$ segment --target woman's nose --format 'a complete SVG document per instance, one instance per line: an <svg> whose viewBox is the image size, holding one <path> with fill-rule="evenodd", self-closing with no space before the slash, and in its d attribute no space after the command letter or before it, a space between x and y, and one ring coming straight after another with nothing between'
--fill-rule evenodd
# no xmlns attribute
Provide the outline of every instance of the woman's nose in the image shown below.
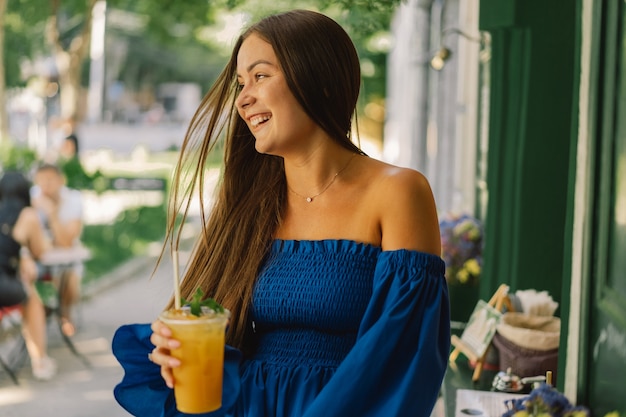
<svg viewBox="0 0 626 417"><path fill-rule="evenodd" d="M235 103L236 107L240 109L244 109L250 105L252 103L253 99L249 89L247 86L244 86L239 93Z"/></svg>

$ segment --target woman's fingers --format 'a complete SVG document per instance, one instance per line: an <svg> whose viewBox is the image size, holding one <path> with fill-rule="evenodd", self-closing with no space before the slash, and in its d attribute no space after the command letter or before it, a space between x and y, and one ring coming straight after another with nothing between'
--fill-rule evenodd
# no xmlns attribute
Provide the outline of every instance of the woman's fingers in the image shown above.
<svg viewBox="0 0 626 417"><path fill-rule="evenodd" d="M149 360L154 363L161 366L161 375L165 382L168 387L173 388L174 384L174 380L172 371L172 367L180 365L179 361L176 359L171 357L167 354L157 348L155 348L152 352L148 354Z"/></svg>
<svg viewBox="0 0 626 417"><path fill-rule="evenodd" d="M166 337L171 337L172 333L170 329L161 321L157 319L151 324L151 328L153 332L162 335Z"/></svg>
<svg viewBox="0 0 626 417"><path fill-rule="evenodd" d="M171 368L180 366L180 360L172 356L169 350L156 347L149 355L149 360L154 363L163 367L167 367Z"/></svg>
<svg viewBox="0 0 626 417"><path fill-rule="evenodd" d="M161 366L161 375L165 382L168 387L173 389L174 387L174 378L172 373L171 368Z"/></svg>
<svg viewBox="0 0 626 417"><path fill-rule="evenodd" d="M155 346L168 349L175 349L181 346L179 340L172 339L172 333L170 329L164 324L161 321L157 320L152 323L151 328L153 332L150 338L150 340Z"/></svg>
<svg viewBox="0 0 626 417"><path fill-rule="evenodd" d="M168 387L173 388L174 384L174 380L171 368L180 366L180 361L172 356L170 349L174 349L180 346L180 342L171 338L172 334L171 330L160 321L157 320L150 325L153 332L149 339L155 347L149 355L149 360L157 365L161 366L161 375Z"/></svg>

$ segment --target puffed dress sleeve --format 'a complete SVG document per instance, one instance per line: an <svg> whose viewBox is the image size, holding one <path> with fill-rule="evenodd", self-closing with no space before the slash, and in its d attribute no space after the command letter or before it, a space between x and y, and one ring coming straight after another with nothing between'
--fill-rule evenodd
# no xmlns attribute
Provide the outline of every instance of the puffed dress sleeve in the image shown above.
<svg viewBox="0 0 626 417"><path fill-rule="evenodd" d="M131 324L120 327L115 333L112 343L112 351L124 370L124 376L121 382L114 388L114 396L118 403L131 414L138 417L167 417L185 416L189 415L176 410L173 390L167 387L160 373L160 366L149 361L148 354L155 348L149 339L152 332L149 324ZM228 416L239 395L240 385L239 365L241 360L241 354L239 350L226 346L224 365L224 378L222 408L214 412L195 416L217 417Z"/></svg>
<svg viewBox="0 0 626 417"><path fill-rule="evenodd" d="M437 399L447 364L450 346L450 325L448 291L444 276L445 264L439 257L417 251L400 250L381 252L375 269L373 294L360 326L356 344L338 368L335 374L306 411L303 417L342 417L346 416L375 417L429 417Z"/></svg>

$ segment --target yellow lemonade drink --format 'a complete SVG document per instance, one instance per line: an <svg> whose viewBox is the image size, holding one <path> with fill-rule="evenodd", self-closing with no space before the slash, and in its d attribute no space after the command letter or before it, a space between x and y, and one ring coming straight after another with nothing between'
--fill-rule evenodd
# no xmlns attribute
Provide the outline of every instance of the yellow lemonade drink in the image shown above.
<svg viewBox="0 0 626 417"><path fill-rule="evenodd" d="M182 310L170 310L162 313L159 318L171 329L174 339L180 341L180 347L171 351L171 355L180 360L181 366L173 368L174 384L174 392L177 409L181 412L192 414L206 413L220 408L222 399L223 366L225 345L225 331L229 316L228 309L221 313L212 312L200 316L196 316Z"/></svg>

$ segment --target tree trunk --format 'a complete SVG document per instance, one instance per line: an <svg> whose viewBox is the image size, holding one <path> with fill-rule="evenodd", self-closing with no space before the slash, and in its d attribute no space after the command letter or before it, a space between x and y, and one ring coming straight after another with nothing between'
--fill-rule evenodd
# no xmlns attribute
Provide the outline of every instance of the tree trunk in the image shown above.
<svg viewBox="0 0 626 417"><path fill-rule="evenodd" d="M75 122L79 121L81 103L81 73L84 57L78 56L78 54L65 51L57 51L55 56L58 67L63 69L59 74L60 99L61 119L70 122Z"/></svg>
<svg viewBox="0 0 626 417"><path fill-rule="evenodd" d="M8 0L0 0L0 143L8 139L8 133L9 129L8 122L6 94L6 80L5 73L4 54L5 32L5 18Z"/></svg>
<svg viewBox="0 0 626 417"><path fill-rule="evenodd" d="M96 0L88 0L88 6L85 14L85 18L82 31L71 41L69 46L65 49L61 43L59 29L57 25L57 20L58 2L54 3L53 13L50 18L48 29L49 31L48 35L50 40L55 47L55 57L59 74L59 78L61 117L63 121L71 123L73 129L82 114L81 110L81 83L82 65L88 53L91 40L91 32L93 13Z"/></svg>

